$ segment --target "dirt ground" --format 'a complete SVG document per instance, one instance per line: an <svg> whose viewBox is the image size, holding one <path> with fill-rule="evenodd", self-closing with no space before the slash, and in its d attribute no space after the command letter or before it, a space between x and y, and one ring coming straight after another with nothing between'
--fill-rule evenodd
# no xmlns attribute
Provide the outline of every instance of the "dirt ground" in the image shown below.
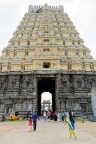
<svg viewBox="0 0 96 144"><path fill-rule="evenodd" d="M0 122L0 137L3 136L7 135L9 132L15 129L15 130L21 127L22 125L23 127L26 123L27 125L27 121L12 121L8 122ZM96 122L86 122L82 123L80 122L76 122L75 124L77 129L81 130L79 131L85 132L85 133L90 135L91 136L96 137Z"/></svg>
<svg viewBox="0 0 96 144"><path fill-rule="evenodd" d="M55 143L56 144L76 144L91 144L96 143L96 122L92 122L86 121L83 123L80 122L82 121L76 121L75 125L76 129L77 140L73 139L75 138L73 136L70 140L69 133L69 129L67 124L65 125L61 122L55 122L53 125L52 122L44 122L44 120L43 119L39 119L41 120L37 122L37 128L36 132L29 133L28 130L28 121L14 121L4 122L0 122L0 144L27 144L25 143L32 144L51 144Z"/></svg>
<svg viewBox="0 0 96 144"><path fill-rule="evenodd" d="M96 122L84 122L86 123L77 122L76 125L77 128L82 131L85 132L85 133L90 135L91 136L95 137L96 139Z"/></svg>
<svg viewBox="0 0 96 144"><path fill-rule="evenodd" d="M14 129L18 129L19 128L27 123L27 121L11 121L7 122L0 122L0 137L6 135L11 131Z"/></svg>

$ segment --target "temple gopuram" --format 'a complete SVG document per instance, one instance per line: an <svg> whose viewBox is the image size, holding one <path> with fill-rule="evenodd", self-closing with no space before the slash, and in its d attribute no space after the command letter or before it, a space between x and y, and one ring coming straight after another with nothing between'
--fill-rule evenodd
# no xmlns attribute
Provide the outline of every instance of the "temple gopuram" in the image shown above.
<svg viewBox="0 0 96 144"><path fill-rule="evenodd" d="M29 5L28 10L25 14L16 30L13 34L13 37L9 41L8 46L3 49L2 54L0 58L0 112L11 113L9 112L16 111L20 112L27 111L36 111L41 115L41 94L44 92L50 92L52 95L52 111L67 111L71 110L76 113L82 112L87 115L92 114L93 112L92 103L92 90L96 85L96 62L90 54L90 50L84 45L84 41L80 38L79 34L76 29L72 22L67 13L65 13L62 5L58 6L50 6L46 4L42 6L35 6Z"/></svg>

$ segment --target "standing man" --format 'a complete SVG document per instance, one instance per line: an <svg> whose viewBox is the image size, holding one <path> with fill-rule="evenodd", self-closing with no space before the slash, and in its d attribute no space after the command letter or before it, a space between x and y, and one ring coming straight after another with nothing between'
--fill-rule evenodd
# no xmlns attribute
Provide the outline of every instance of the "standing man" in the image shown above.
<svg viewBox="0 0 96 144"><path fill-rule="evenodd" d="M84 118L85 118L82 112L81 114L81 119L83 124L84 122Z"/></svg>
<svg viewBox="0 0 96 144"><path fill-rule="evenodd" d="M36 112L36 111L32 114L33 124L33 131L37 131L36 130L37 119L39 119L40 120Z"/></svg>

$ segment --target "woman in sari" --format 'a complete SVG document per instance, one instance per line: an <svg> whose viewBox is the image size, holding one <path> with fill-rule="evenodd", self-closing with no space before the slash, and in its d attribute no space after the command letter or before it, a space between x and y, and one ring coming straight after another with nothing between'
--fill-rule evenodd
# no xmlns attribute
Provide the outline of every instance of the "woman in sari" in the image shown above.
<svg viewBox="0 0 96 144"><path fill-rule="evenodd" d="M70 135L70 139L72 136L72 134L75 138L76 141L77 137L75 131L74 132L75 129L73 117L70 111L68 114L67 112L66 121L64 124L65 125L67 123L69 127Z"/></svg>

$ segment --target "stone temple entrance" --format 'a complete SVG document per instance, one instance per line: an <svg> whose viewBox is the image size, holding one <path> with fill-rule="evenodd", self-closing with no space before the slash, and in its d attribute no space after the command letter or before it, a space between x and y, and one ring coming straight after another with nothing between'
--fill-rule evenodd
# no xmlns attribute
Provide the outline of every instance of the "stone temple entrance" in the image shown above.
<svg viewBox="0 0 96 144"><path fill-rule="evenodd" d="M56 108L55 97L55 79L49 78L40 78L42 79L38 80L38 92L37 103L38 109L37 107L38 113L39 114L41 114L41 94L44 92L50 92L52 95L52 109L54 112Z"/></svg>
<svg viewBox="0 0 96 144"><path fill-rule="evenodd" d="M73 111L76 115L80 115L82 111L84 115L88 115L93 114L91 103L91 98L92 96L94 101L96 93L94 92L91 94L91 88L96 86L96 62L90 54L90 50L85 46L84 42L80 36L68 15L64 10L62 5L56 7L47 5L39 6L34 6L30 5L22 20L13 35L12 39L9 40L8 46L3 49L2 54L0 58L0 111L5 113L6 112L8 113L12 111L17 111L24 114L27 110L32 112L36 111L41 115L41 94L44 92L50 92L52 95L52 107L53 111ZM92 103L94 111L96 106Z"/></svg>

